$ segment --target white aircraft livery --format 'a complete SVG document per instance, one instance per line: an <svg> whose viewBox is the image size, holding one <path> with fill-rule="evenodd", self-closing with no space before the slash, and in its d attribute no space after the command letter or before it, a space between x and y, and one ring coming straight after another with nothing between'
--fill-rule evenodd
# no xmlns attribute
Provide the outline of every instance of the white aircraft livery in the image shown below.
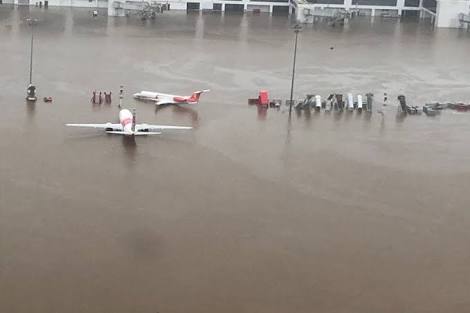
<svg viewBox="0 0 470 313"><path fill-rule="evenodd" d="M161 93L157 92L147 91L143 91L133 94L134 98L139 100L152 101L157 105L175 104L179 105L184 104L197 104L202 93L211 91L209 90L204 90L200 91L193 92L191 96L181 96Z"/></svg>
<svg viewBox="0 0 470 313"><path fill-rule="evenodd" d="M135 112L131 113L128 109L124 109L119 112L119 124L108 123L100 124L66 124L66 126L73 127L82 127L89 128L102 129L106 131L106 133L113 134L123 135L128 136L134 136L157 135L161 134L161 130L187 130L192 129L192 127L182 126L157 125L145 124L136 124L136 117Z"/></svg>

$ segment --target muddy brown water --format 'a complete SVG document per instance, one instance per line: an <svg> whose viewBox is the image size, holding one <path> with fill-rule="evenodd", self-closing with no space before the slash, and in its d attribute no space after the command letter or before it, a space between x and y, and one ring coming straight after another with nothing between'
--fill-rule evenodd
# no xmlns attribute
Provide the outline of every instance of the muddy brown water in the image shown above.
<svg viewBox="0 0 470 313"><path fill-rule="evenodd" d="M300 34L295 98L309 93L350 92L375 92L377 111L384 92L389 94L390 103L381 114L294 114L289 122L287 109L259 112L245 100L266 87L273 98L289 98L293 35L287 17L199 15L168 11L153 22L122 18L91 17L89 9L16 9L0 6L0 313L86 312L159 313L182 312L470 312L470 144L470 114L447 112L433 119L422 116L396 117L396 97L403 92L411 103L422 105L425 101L470 100L470 33L454 30L432 30L428 25L407 21L357 19L344 28L306 27ZM136 109L139 122L195 126L194 130L132 140L89 130L65 129L64 122L114 122L117 116L117 95L120 83L126 86L125 106ZM136 102L128 96L138 90L157 90L180 94L203 88L213 90L190 109L169 107L156 111L152 104ZM34 71L39 97L52 96L54 102L26 105L23 99L28 75L29 29L22 20L30 14L37 17ZM113 92L113 105L92 106L89 101L93 89Z"/></svg>

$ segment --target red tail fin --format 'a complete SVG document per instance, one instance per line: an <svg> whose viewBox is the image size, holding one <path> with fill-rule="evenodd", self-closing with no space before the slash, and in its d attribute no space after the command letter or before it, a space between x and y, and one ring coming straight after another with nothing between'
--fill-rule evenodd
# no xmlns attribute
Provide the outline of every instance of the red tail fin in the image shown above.
<svg viewBox="0 0 470 313"><path fill-rule="evenodd" d="M193 93L189 99L187 100L190 102L198 102L201 94L204 92L202 91L195 91L197 92L193 92Z"/></svg>

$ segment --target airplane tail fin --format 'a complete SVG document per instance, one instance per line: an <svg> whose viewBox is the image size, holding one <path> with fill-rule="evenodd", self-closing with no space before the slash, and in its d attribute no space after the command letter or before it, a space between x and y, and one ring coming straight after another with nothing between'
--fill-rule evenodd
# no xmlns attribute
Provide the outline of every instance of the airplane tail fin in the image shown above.
<svg viewBox="0 0 470 313"><path fill-rule="evenodd" d="M202 93L211 91L207 89L208 90L197 91L193 92L193 93L189 99L189 102L197 102L195 103L199 102L199 99Z"/></svg>

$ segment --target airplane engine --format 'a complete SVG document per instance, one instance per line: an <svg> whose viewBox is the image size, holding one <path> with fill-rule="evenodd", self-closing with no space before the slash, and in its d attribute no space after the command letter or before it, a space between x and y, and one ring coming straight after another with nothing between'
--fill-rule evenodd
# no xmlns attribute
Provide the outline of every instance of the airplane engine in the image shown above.
<svg viewBox="0 0 470 313"><path fill-rule="evenodd" d="M144 124L141 124L140 127L139 132L148 132L150 131L146 126L148 125Z"/></svg>

